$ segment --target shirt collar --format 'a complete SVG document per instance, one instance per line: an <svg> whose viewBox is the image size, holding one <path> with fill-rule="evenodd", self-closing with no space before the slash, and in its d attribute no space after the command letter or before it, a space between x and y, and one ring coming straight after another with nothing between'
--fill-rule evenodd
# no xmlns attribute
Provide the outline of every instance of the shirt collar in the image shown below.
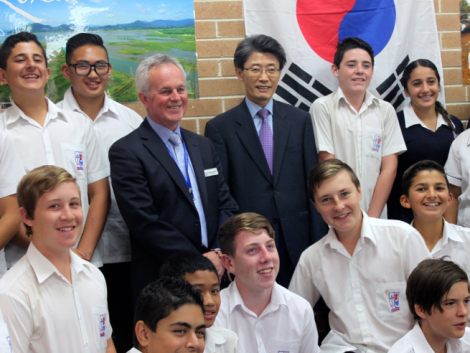
<svg viewBox="0 0 470 353"><path fill-rule="evenodd" d="M22 118L29 122L33 124L38 124L33 119L29 117L16 105L12 100L11 105L5 112L5 117L6 125L11 124ZM50 119L62 118L63 120L67 121L67 116L63 113L61 109L59 108L51 101L46 97L45 98L48 105L48 110L44 124L45 127Z"/></svg>
<svg viewBox="0 0 470 353"><path fill-rule="evenodd" d="M252 117L254 119L260 109L263 109L262 107L251 101L246 97L245 96L245 101ZM267 109L272 116L273 114L273 98L271 98L271 99L266 105L264 108L265 109Z"/></svg>
<svg viewBox="0 0 470 353"><path fill-rule="evenodd" d="M370 218L365 212L361 210L363 217L361 229L361 233L360 238L358 243L364 243L364 239L367 238L376 246L376 238L371 228L370 222ZM338 247L342 245L338 239L334 230L331 226L328 233L325 236L325 241L323 249L323 252L327 245L334 249L338 249Z"/></svg>
<svg viewBox="0 0 470 353"><path fill-rule="evenodd" d="M208 352L215 352L217 351L215 346L218 345L222 345L226 342L227 342L228 338L222 335L218 332L217 327L212 326L212 327L206 329L206 338L205 343L206 347L205 351Z"/></svg>
<svg viewBox="0 0 470 353"><path fill-rule="evenodd" d="M410 102L403 110L404 114L405 127L408 128L411 126L416 125L420 125L425 128L429 130L430 130L419 118L416 114ZM443 125L447 126L447 125L442 115L439 112L437 119L436 131L441 125Z"/></svg>
<svg viewBox="0 0 470 353"><path fill-rule="evenodd" d="M250 309L246 307L240 294L235 280L227 289L230 293L229 313L232 313L238 305L246 312L255 315ZM287 303L279 288L279 284L275 283L272 290L271 299L269 303L261 315L264 315L265 313L272 312L278 309L281 305L285 305L288 309Z"/></svg>
<svg viewBox="0 0 470 353"><path fill-rule="evenodd" d="M414 352L419 353L429 352L432 351L430 346L418 322L416 322L414 328L410 331L411 339L412 343L413 341L413 346ZM447 352L452 353L462 352L461 348L461 343L460 339L448 338L446 344L447 348Z"/></svg>
<svg viewBox="0 0 470 353"><path fill-rule="evenodd" d="M152 128L162 140L165 144L167 144L170 136L175 132L176 133L180 136L183 141L183 139L179 123L175 131L174 132L167 128L157 123L147 116L146 118L148 122Z"/></svg>
<svg viewBox="0 0 470 353"><path fill-rule="evenodd" d="M444 240L444 244L446 244L448 240L449 239L453 241L459 242L463 242L463 241L460 235L454 230L453 226L448 223L444 218L443 220L444 222L443 235L442 239Z"/></svg>
<svg viewBox="0 0 470 353"><path fill-rule="evenodd" d="M36 248L32 241L29 246L27 251L26 256L30 264L36 275L37 279L40 284L42 283L53 274L55 273L62 278L63 276L51 262ZM77 274L84 270L84 268L90 266L90 264L86 263L79 258L74 252L70 250L71 264L71 271L76 274Z"/></svg>
<svg viewBox="0 0 470 353"><path fill-rule="evenodd" d="M338 107L340 103L341 100L345 102L346 104L350 105L345 96L342 90L338 87L336 94L335 101L336 107ZM373 94L366 90L365 96L364 103L368 106L372 105L374 102L378 102L379 100L378 98L373 95Z"/></svg>
<svg viewBox="0 0 470 353"><path fill-rule="evenodd" d="M70 86L64 94L63 107L64 110L70 110L78 112L88 117L86 113L83 112L75 98L73 92L72 86ZM108 115L118 119L119 114L117 110L113 104L111 104L111 101L105 92L104 104L102 108L99 113L95 121L99 119L101 116L109 111L114 114Z"/></svg>

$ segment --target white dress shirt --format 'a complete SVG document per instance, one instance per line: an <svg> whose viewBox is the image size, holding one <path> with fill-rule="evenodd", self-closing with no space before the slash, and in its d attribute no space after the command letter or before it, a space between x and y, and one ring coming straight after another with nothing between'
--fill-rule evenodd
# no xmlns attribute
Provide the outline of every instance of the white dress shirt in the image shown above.
<svg viewBox="0 0 470 353"><path fill-rule="evenodd" d="M127 353L141 353L141 351L139 351L139 350L135 348L131 348Z"/></svg>
<svg viewBox="0 0 470 353"><path fill-rule="evenodd" d="M10 337L7 326L0 311L0 353L11 353L12 351L10 339Z"/></svg>
<svg viewBox="0 0 470 353"><path fill-rule="evenodd" d="M414 125L420 125L424 128L430 130L416 114L410 102L403 110L404 116L405 127L408 129L410 127ZM446 125L447 127L447 124L443 117L439 112L437 118L436 126L435 130L437 131L441 125ZM454 126L453 124L452 122L452 126Z"/></svg>
<svg viewBox="0 0 470 353"><path fill-rule="evenodd" d="M237 333L241 347L241 353L276 353L280 352L299 353L319 353L317 328L314 320L313 311L307 301L276 283L273 288L270 302L263 312L259 317L244 305L235 281L227 288L221 291L221 306L214 325L229 329Z"/></svg>
<svg viewBox="0 0 470 353"><path fill-rule="evenodd" d="M263 118L257 114L259 110L263 109L263 108L256 104L257 103L252 102L246 97L245 96L245 101L247 105L249 111L253 119L254 124L258 135L259 135L263 121ZM273 127L273 99L272 99L265 105L264 109L267 109L269 113L267 119L268 124L271 130L272 134L274 134Z"/></svg>
<svg viewBox="0 0 470 353"><path fill-rule="evenodd" d="M458 219L457 224L461 226L469 228L470 226L470 190L469 186L470 178L470 130L464 130L453 142L450 148L449 155L445 167L446 174L450 183L461 188L461 194L458 198Z"/></svg>
<svg viewBox="0 0 470 353"><path fill-rule="evenodd" d="M418 322L416 322L414 328L403 337L395 343L389 351L389 353L434 353L434 351L429 344L422 331ZM449 338L446 344L446 353L465 353L470 352L470 329L466 328L464 336L461 339Z"/></svg>
<svg viewBox="0 0 470 353"><path fill-rule="evenodd" d="M370 92L366 91L365 99L358 113L350 104L339 87L336 92L316 100L310 108L315 136L317 151L326 151L349 165L360 179L362 192L361 209L368 211L370 206L377 181L380 174L382 158L389 155L406 151L406 147L394 108L388 103L373 96ZM335 116L331 116L328 107L332 103L336 108ZM386 206L381 217L386 219Z"/></svg>
<svg viewBox="0 0 470 353"><path fill-rule="evenodd" d="M104 103L102 108L93 122L80 108L76 100L71 87L64 93L64 100L57 104L58 107L65 110L70 110L82 114L91 121L95 132L106 153L106 160L108 160L107 153L114 142L127 135L140 126L143 121L142 117L134 111L115 101L109 98L105 95ZM129 231L119 211L112 188L111 180L109 179L111 202L110 208L107 219L101 238L103 242L103 252L102 256L104 264L113 263L129 262L131 259L131 252L129 235Z"/></svg>
<svg viewBox="0 0 470 353"><path fill-rule="evenodd" d="M9 136L5 132L0 130L0 199L13 194L16 194L17 190L17 186L22 177L26 174L22 164L18 153ZM7 270L7 266L4 249L0 249L0 279ZM1 345L0 347L0 353L1 351Z"/></svg>
<svg viewBox="0 0 470 353"><path fill-rule="evenodd" d="M47 98L48 112L43 126L24 114L15 103L0 115L0 129L7 131L17 150L26 172L43 165L55 165L63 168L75 177L80 188L82 206L85 224L89 206L87 185L108 177L110 172L106 154L93 131L91 121L80 114L60 109ZM11 243L6 246L6 259L9 268L25 254L26 250ZM103 243L100 238L91 261L97 266L102 266L102 258L101 258Z"/></svg>
<svg viewBox="0 0 470 353"><path fill-rule="evenodd" d="M205 348L204 353L240 353L244 352L240 348L237 334L231 330L213 325L209 328L206 329L205 344Z"/></svg>
<svg viewBox="0 0 470 353"><path fill-rule="evenodd" d="M363 212L361 235L352 257L339 241L333 228L319 241L304 251L295 270L289 289L308 300L313 307L321 296L330 310L329 319L331 331L322 343L322 352L341 352L359 349L365 352L379 352L384 353L401 337L412 328L413 319L408 307L406 296L406 282L411 272L420 261L430 256L421 236L414 228L404 222L371 218Z"/></svg>
<svg viewBox="0 0 470 353"><path fill-rule="evenodd" d="M39 252L32 242L25 256L16 263L0 280L0 308L9 331L13 353L42 353L49 352L102 353L106 351L107 341L111 336L112 330L109 320L107 304L107 292L105 280L100 270L90 263L81 259L70 250L72 284L62 275L50 261Z"/></svg>

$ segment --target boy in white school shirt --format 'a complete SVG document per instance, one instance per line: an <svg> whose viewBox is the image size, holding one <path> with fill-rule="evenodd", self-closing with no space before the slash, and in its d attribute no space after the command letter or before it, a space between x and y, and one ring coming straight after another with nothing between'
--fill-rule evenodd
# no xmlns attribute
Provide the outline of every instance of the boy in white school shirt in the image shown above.
<svg viewBox="0 0 470 353"><path fill-rule="evenodd" d="M0 49L0 79L3 84L8 84L13 99L12 105L0 115L0 128L8 133L20 156L18 163L22 163L26 173L41 165L56 165L64 168L76 178L81 190L82 205L85 218L83 232L74 251L82 257L98 266L102 266L101 254L99 250L102 245L100 238L109 208L109 165L103 147L99 144L90 121L78 114L60 109L43 94L50 75L45 52L35 35L27 32L21 32L7 37ZM24 255L30 241L25 234L24 227L20 227L19 231L6 248L7 265L10 267Z"/></svg>
<svg viewBox="0 0 470 353"><path fill-rule="evenodd" d="M65 78L71 81L71 86L66 92L63 100L56 105L62 109L77 112L91 122L98 139L102 144L107 154L109 149L113 143L139 127L143 120L136 112L109 98L106 94L107 85L111 76L112 66L109 62L107 50L100 36L92 33L79 33L68 39L66 46L66 63L62 67L62 72ZM129 333L132 329L132 320L133 316L130 267L131 253L129 231L119 211L114 194L111 187L111 205L101 239L103 243L102 252L103 265L101 269L105 277L109 292L108 300L109 308L114 324L113 330L114 342L118 351L126 351L132 347L132 337Z"/></svg>
<svg viewBox="0 0 470 353"><path fill-rule="evenodd" d="M470 352L470 329L466 327L469 313L469 304L470 299L468 279L467 274L457 264L443 259L428 259L421 262L411 274L408 280L406 294L410 310L416 321L414 328L392 346L389 353L410 353L414 352L427 353L459 353Z"/></svg>
<svg viewBox="0 0 470 353"><path fill-rule="evenodd" d="M208 258L198 253L182 252L173 256L161 267L159 275L163 277L177 277L185 280L198 290L202 296L204 305L204 317L206 326L205 345L204 353L240 353L242 352L239 346L238 336L232 331L225 328L214 325L221 303L219 275L214 265Z"/></svg>
<svg viewBox="0 0 470 353"><path fill-rule="evenodd" d="M54 166L43 166L35 169L24 176L18 186L17 194L21 217L26 229L26 234L32 238L26 254L0 279L0 308L9 331L12 353L41 352L108 353L116 353L111 336L112 331L107 308L107 290L103 275L94 265L82 259L71 250L81 233L83 222L83 216L79 186L75 178L62 168Z"/></svg>
<svg viewBox="0 0 470 353"><path fill-rule="evenodd" d="M361 207L371 217L386 218L386 205L396 174L399 153L406 151L406 146L401 132L396 113L392 105L376 97L367 91L373 75L374 59L373 50L369 44L359 38L350 37L343 40L337 47L332 68L333 75L338 78L339 87L337 91L329 95L316 100L309 109L312 119L319 162L331 158L337 158L350 165L360 180L362 187Z"/></svg>
<svg viewBox="0 0 470 353"><path fill-rule="evenodd" d="M276 248L274 231L269 222L265 217L255 213L243 213L232 217L223 224L218 233L219 243L222 253L222 263L227 270L236 276L234 282L227 288L221 291L221 306L215 322L216 326L224 327L237 333L241 347L241 352L259 353L284 352L309 353L319 353L317 328L315 323L312 309L306 300L282 287L275 282L279 269L279 256Z"/></svg>
<svg viewBox="0 0 470 353"><path fill-rule="evenodd" d="M347 164L337 159L329 159L313 167L309 177L309 195L317 210L331 229L324 238L304 251L294 273L289 289L309 301L313 307L321 296L330 310L329 319L331 330L322 343L321 350L327 353L360 352L385 353L401 337L412 328L413 321L408 308L405 295L406 280L418 262L429 255L422 238L417 231L404 222L384 220L370 217L360 208L361 188L358 178Z"/></svg>
<svg viewBox="0 0 470 353"><path fill-rule="evenodd" d="M127 353L203 353L205 346L205 337L206 331L203 302L199 291L183 279L175 277L162 277L147 285L142 291L136 305L136 311L134 321L134 347Z"/></svg>

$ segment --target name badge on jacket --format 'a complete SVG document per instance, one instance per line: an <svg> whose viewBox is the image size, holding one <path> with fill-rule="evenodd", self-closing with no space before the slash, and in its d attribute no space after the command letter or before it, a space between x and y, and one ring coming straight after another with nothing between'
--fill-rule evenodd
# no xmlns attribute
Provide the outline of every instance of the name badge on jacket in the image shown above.
<svg viewBox="0 0 470 353"><path fill-rule="evenodd" d="M212 169L208 169L204 170L205 176L205 177L209 177L212 176L217 175L219 174L217 168L210 168Z"/></svg>

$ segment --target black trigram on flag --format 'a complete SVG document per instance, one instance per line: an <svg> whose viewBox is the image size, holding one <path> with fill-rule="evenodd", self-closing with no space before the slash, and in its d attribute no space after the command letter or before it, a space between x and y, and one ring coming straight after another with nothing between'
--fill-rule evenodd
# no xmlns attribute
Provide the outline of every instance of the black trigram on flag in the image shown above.
<svg viewBox="0 0 470 353"><path fill-rule="evenodd" d="M313 77L294 63L291 64L283 77L276 90L276 94L292 105L301 109L308 111L312 103L318 98L332 93L333 92L317 80L314 80Z"/></svg>
<svg viewBox="0 0 470 353"><path fill-rule="evenodd" d="M376 88L377 91L382 99L392 104L396 111L405 100L405 98L403 94L404 90L400 82L401 77L404 70L408 64L410 60L408 54L403 61L399 64L395 71Z"/></svg>

